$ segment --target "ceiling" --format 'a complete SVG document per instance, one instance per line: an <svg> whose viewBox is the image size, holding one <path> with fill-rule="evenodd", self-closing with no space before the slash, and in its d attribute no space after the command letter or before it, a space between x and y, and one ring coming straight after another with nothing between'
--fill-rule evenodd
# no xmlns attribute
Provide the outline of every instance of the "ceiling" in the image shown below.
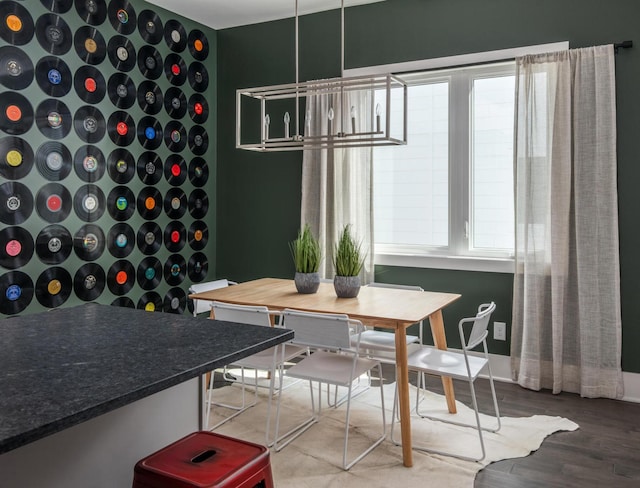
<svg viewBox="0 0 640 488"><path fill-rule="evenodd" d="M217 30L227 28L286 18L294 17L295 7L295 0L147 0L148 2ZM299 15L340 8L341 0L299 0L298 5ZM345 0L345 7L378 2L384 0Z"/></svg>

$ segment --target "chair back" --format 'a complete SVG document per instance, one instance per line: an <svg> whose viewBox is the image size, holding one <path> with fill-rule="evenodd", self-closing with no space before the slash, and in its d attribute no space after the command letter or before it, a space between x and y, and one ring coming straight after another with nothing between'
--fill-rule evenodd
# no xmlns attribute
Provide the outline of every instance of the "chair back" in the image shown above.
<svg viewBox="0 0 640 488"><path fill-rule="evenodd" d="M201 293L217 289L223 288L236 283L225 279L220 279L214 281L192 284L189 288L189 294ZM203 300L193 300L193 306L194 308L193 315L197 316L198 314L206 312L210 310L210 302Z"/></svg>
<svg viewBox="0 0 640 488"><path fill-rule="evenodd" d="M398 289L418 291L424 291L424 289L417 285L392 284L392 283L371 282L365 286L372 287L387 288Z"/></svg>
<svg viewBox="0 0 640 488"><path fill-rule="evenodd" d="M466 350L470 350L472 349L485 340L488 334L488 327L491 316L496 307L495 302L485 304L481 304L475 317L462 319L459 326L462 346ZM474 322L471 331L467 340L465 338L463 327L463 323Z"/></svg>
<svg viewBox="0 0 640 488"><path fill-rule="evenodd" d="M257 306L239 305L213 301L210 306L213 311L216 320L241 323L253 325L267 326L271 326L270 319L270 313L268 308L264 306Z"/></svg>
<svg viewBox="0 0 640 488"><path fill-rule="evenodd" d="M335 350L351 350L349 326L353 323L346 314L326 314L305 312L289 309L285 309L283 312L285 328L294 330L294 338L292 342L294 343L317 348L323 348Z"/></svg>

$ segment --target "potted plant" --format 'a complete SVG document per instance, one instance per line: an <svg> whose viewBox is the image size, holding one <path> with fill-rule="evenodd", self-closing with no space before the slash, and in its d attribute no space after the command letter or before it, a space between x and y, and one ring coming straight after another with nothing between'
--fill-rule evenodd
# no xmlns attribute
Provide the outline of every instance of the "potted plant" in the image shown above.
<svg viewBox="0 0 640 488"><path fill-rule="evenodd" d="M337 296L341 298L350 298L357 297L361 285L359 276L365 261L365 253L362 252L362 243L357 241L351 233L351 228L348 223L343 229L341 233L338 241L334 247L333 263L336 273L334 280L334 286Z"/></svg>
<svg viewBox="0 0 640 488"><path fill-rule="evenodd" d="M290 242L290 247L296 270L294 281L298 292L308 294L317 292L320 282L320 277L318 271L322 256L321 249L318 240L314 237L308 224L305 224L304 228L298 232L298 236L294 241Z"/></svg>

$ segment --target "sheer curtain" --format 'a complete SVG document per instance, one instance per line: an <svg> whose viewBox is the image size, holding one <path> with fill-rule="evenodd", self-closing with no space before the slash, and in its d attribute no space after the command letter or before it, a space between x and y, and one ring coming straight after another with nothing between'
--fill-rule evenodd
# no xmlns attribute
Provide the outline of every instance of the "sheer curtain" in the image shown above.
<svg viewBox="0 0 640 488"><path fill-rule="evenodd" d="M373 280L373 226L372 203L372 147L362 148L305 150L303 155L301 225L308 223L320 242L324 258L320 268L320 273L323 278L333 278L334 274L332 262L333 248L345 224L351 224L352 235L362 241L362 249L368 254L361 275L363 285ZM307 114L308 120L305 130L305 134L318 134L322 131L326 132L329 121L327 116L329 109L339 103L338 95L317 95L307 98ZM372 92L359 91L347 93L344 105L355 109L356 126L359 131L370 130L372 103ZM351 116L350 109L347 113Z"/></svg>
<svg viewBox="0 0 640 488"><path fill-rule="evenodd" d="M614 59L613 47L609 45L517 58L516 99L516 271L514 279L513 323L511 350L513 379L526 388L574 392L586 397L620 398L623 393L621 366L621 329L616 172L616 125Z"/></svg>

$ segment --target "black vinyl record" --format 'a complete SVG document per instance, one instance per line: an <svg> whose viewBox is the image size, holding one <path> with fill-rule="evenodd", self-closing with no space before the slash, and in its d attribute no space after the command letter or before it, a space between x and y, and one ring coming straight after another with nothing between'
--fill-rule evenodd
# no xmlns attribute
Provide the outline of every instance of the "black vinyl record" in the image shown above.
<svg viewBox="0 0 640 488"><path fill-rule="evenodd" d="M186 147L187 139L187 133L182 123L172 120L165 126L164 135L165 143L168 149L173 152L181 152Z"/></svg>
<svg viewBox="0 0 640 488"><path fill-rule="evenodd" d="M98 298L104 290L105 284L105 272L97 263L87 263L80 267L75 274L74 279L74 292L82 301L92 301Z"/></svg>
<svg viewBox="0 0 640 488"><path fill-rule="evenodd" d="M164 26L164 35L165 41L170 50L179 53L183 51L186 47L188 37L185 29L181 23L176 20L172 19L166 22Z"/></svg>
<svg viewBox="0 0 640 488"><path fill-rule="evenodd" d="M73 201L74 210L77 216L82 220L86 222L94 222L101 218L104 213L106 206L105 197L103 191L96 185L88 184L80 187L75 193Z"/></svg>
<svg viewBox="0 0 640 488"><path fill-rule="evenodd" d="M67 136L71 130L72 122L71 112L63 102L57 99L46 99L39 104L36 110L36 124L41 133L48 138L58 140Z"/></svg>
<svg viewBox="0 0 640 488"><path fill-rule="evenodd" d="M90 145L86 145L79 148L76 152L74 158L74 169L77 175L82 181L91 183L100 180L103 176L105 172L106 164L104 156L102 152L98 147Z"/></svg>
<svg viewBox="0 0 640 488"><path fill-rule="evenodd" d="M135 305L132 299L128 297L119 297L112 301L110 305L119 307L135 309Z"/></svg>
<svg viewBox="0 0 640 488"><path fill-rule="evenodd" d="M37 149L35 159L37 170L43 177L50 181L60 181L64 179L70 174L72 166L71 162L72 158L70 151L64 144L54 141L47 141Z"/></svg>
<svg viewBox="0 0 640 488"><path fill-rule="evenodd" d="M133 287L135 283L135 270L133 265L128 261L124 260L120 260L113 263L110 267L107 273L107 286L112 293L119 296L128 293Z"/></svg>
<svg viewBox="0 0 640 488"><path fill-rule="evenodd" d="M96 104L103 100L106 93L106 83L104 78L100 71L92 66L86 65L79 68L74 75L74 87L77 94L84 102L91 104Z"/></svg>
<svg viewBox="0 0 640 488"><path fill-rule="evenodd" d="M65 13L70 10L73 4L73 0L40 0L43 6L53 13Z"/></svg>
<svg viewBox="0 0 640 488"><path fill-rule="evenodd" d="M163 140L163 135L162 128L158 120L153 117L145 116L140 121L137 128L138 140L144 149L157 149L161 144Z"/></svg>
<svg viewBox="0 0 640 488"><path fill-rule="evenodd" d="M130 40L123 36L117 35L109 40L107 49L109 58L113 66L118 70L127 72L133 69L136 64L136 52L134 47Z"/></svg>
<svg viewBox="0 0 640 488"><path fill-rule="evenodd" d="M180 154L172 154L167 159L165 165L165 179L173 186L179 186L186 180L187 172L186 163Z"/></svg>
<svg viewBox="0 0 640 488"><path fill-rule="evenodd" d="M110 153L107 159L107 168L109 175L114 182L120 184L125 184L132 180L135 173L136 164L133 155L125 149L118 148Z"/></svg>
<svg viewBox="0 0 640 488"><path fill-rule="evenodd" d="M107 52L107 47L105 39L99 31L93 27L89 26L83 26L78 29L74 36L74 46L77 53L81 60L88 64L95 65L99 64L105 59Z"/></svg>
<svg viewBox="0 0 640 488"><path fill-rule="evenodd" d="M127 112L121 111L116 111L111 114L107 124L107 128L110 139L119 146L127 146L131 144L135 137L135 124L132 117Z"/></svg>
<svg viewBox="0 0 640 488"><path fill-rule="evenodd" d="M164 66L164 71L168 81L173 85L180 86L185 83L187 76L187 67L180 55L173 53L165 57Z"/></svg>
<svg viewBox="0 0 640 488"><path fill-rule="evenodd" d="M158 15L154 12L150 10L142 10L138 16L138 29L140 34L144 41L153 44L157 44L163 39L163 25Z"/></svg>
<svg viewBox="0 0 640 488"><path fill-rule="evenodd" d="M168 313L172 313L181 315L185 312L187 303L187 296L185 292L181 288L176 287L169 289L165 295L163 303L163 308L164 312Z"/></svg>
<svg viewBox="0 0 640 488"><path fill-rule="evenodd" d="M192 191L189 197L189 211L191 215L194 219L202 219L206 214L208 210L208 197L205 191L199 188Z"/></svg>
<svg viewBox="0 0 640 488"><path fill-rule="evenodd" d="M109 250L110 254L117 258L123 258L129 255L133 251L135 243L135 234L132 228L128 224L120 222L111 227L107 235L107 249Z"/></svg>
<svg viewBox="0 0 640 488"><path fill-rule="evenodd" d="M10 136L0 139L0 176L12 180L17 180L22 178L29 174L33 166L34 160L34 154L32 148L26 140L17 137Z"/></svg>
<svg viewBox="0 0 640 488"><path fill-rule="evenodd" d="M138 50L137 61L138 67L143 76L149 79L155 80L159 77L163 70L162 58L160 54L153 46L146 45Z"/></svg>
<svg viewBox="0 0 640 488"><path fill-rule="evenodd" d="M154 257L146 257L139 263L137 270L137 280L140 287L145 290L151 290L155 288L160 284L162 277L162 266L159 260Z"/></svg>
<svg viewBox="0 0 640 488"><path fill-rule="evenodd" d="M165 95L164 102L165 109L169 116L175 119L181 119L186 114L187 108L187 104L186 97L180 88L173 87L168 89Z"/></svg>
<svg viewBox="0 0 640 488"><path fill-rule="evenodd" d="M172 221L165 227L164 234L164 239L165 247L171 252L178 252L183 249L186 243L186 228L180 221Z"/></svg>
<svg viewBox="0 0 640 488"><path fill-rule="evenodd" d="M191 118L195 123L199 124L203 124L208 118L209 112L209 108L208 103L205 97L200 94L196 93L191 95L188 102L188 106L189 114Z"/></svg>
<svg viewBox="0 0 640 488"><path fill-rule="evenodd" d="M137 199L137 204L136 204L138 211L143 218L147 220L152 220L158 217L162 210L162 197L160 191L153 187L148 186L142 189L139 193Z"/></svg>
<svg viewBox="0 0 640 488"><path fill-rule="evenodd" d="M203 92L207 89L209 81L208 73L205 67L202 63L198 62L194 62L189 65L188 71L188 79L191 86L195 91L199 92Z"/></svg>
<svg viewBox="0 0 640 488"><path fill-rule="evenodd" d="M174 187L168 190L164 199L164 210L168 217L174 220L180 219L186 213L188 205L186 195L182 189Z"/></svg>
<svg viewBox="0 0 640 488"><path fill-rule="evenodd" d="M11 271L0 276L0 313L8 315L13 315L24 311L31 302L34 294L34 286L30 277L26 274L20 271Z"/></svg>
<svg viewBox="0 0 640 488"><path fill-rule="evenodd" d="M46 264L59 264L65 261L69 256L73 248L73 239L71 233L64 227L60 225L54 224L46 227L40 231L36 238L36 242L35 247L36 253L42 262Z"/></svg>
<svg viewBox="0 0 640 488"><path fill-rule="evenodd" d="M16 225L25 222L31 215L33 211L34 201L33 195L27 186L18 182L10 181L0 184L0 222L10 225Z"/></svg>
<svg viewBox="0 0 640 488"><path fill-rule="evenodd" d="M172 254L165 263L164 268L164 276L165 280L169 285L174 286L179 285L184 280L187 270L186 261L180 254Z"/></svg>
<svg viewBox="0 0 640 488"><path fill-rule="evenodd" d="M0 37L7 42L17 46L26 44L31 41L34 31L34 24L31 16L25 7L18 3L13 1L5 0L0 3L0 19L2 19L0 26Z"/></svg>
<svg viewBox="0 0 640 488"><path fill-rule="evenodd" d="M136 198L132 191L127 186L117 186L111 190L107 198L107 209L112 218L117 221L124 221L129 219L134 214L135 210Z"/></svg>
<svg viewBox="0 0 640 488"><path fill-rule="evenodd" d="M137 95L138 104L145 114L154 115L161 111L163 98L162 92L159 86L154 81L144 81L138 86Z"/></svg>
<svg viewBox="0 0 640 488"><path fill-rule="evenodd" d="M193 250L198 251L202 250L206 246L208 239L208 228L205 222L201 221L196 221L191 224L188 230L187 238L190 246Z"/></svg>
<svg viewBox="0 0 640 488"><path fill-rule="evenodd" d="M137 244L140 251L146 255L151 255L156 253L160 248L162 244L162 231L158 224L154 222L145 222L139 229L137 233Z"/></svg>
<svg viewBox="0 0 640 488"><path fill-rule="evenodd" d="M188 173L189 179L193 186L198 187L203 187L206 183L208 181L209 171L208 165L204 159L200 157L194 157L189 164Z"/></svg>
<svg viewBox="0 0 640 488"><path fill-rule="evenodd" d="M5 227L0 232L0 266L9 269L16 269L21 267L28 263L33 255L34 249L34 243L30 233L25 229L21 227Z"/></svg>
<svg viewBox="0 0 640 488"><path fill-rule="evenodd" d="M188 276L192 282L200 282L204 280L208 272L208 261L206 255L200 252L196 252L190 257L188 262L187 269Z"/></svg>
<svg viewBox="0 0 640 488"><path fill-rule="evenodd" d="M105 246L105 238L104 233L99 226L92 224L86 224L79 229L73 236L73 245L75 253L81 260L88 261L95 261L103 254Z"/></svg>
<svg viewBox="0 0 640 488"><path fill-rule="evenodd" d="M14 91L0 92L0 129L6 133L12 135L19 135L23 134L29 130L33 124L34 114L33 108L27 99L22 95Z"/></svg>
<svg viewBox="0 0 640 488"><path fill-rule="evenodd" d="M110 77L107 85L107 89L110 100L117 108L124 109L130 108L136 100L136 89L134 84L130 77L123 73L115 73Z"/></svg>
<svg viewBox="0 0 640 488"><path fill-rule="evenodd" d="M204 127L196 125L192 127L189 131L188 139L189 141L189 147L193 154L198 155L203 155L207 151L209 142L208 135Z"/></svg>
<svg viewBox="0 0 640 488"><path fill-rule="evenodd" d="M70 50L72 42L72 32L65 20L61 16L53 14L44 14L38 18L35 26L37 39L42 48L49 53L57 56L66 54Z"/></svg>
<svg viewBox="0 0 640 488"><path fill-rule="evenodd" d="M66 302L70 296L72 291L72 278L68 271L61 267L53 267L44 270L37 279L35 293L37 301L45 307L52 308L58 307Z"/></svg>
<svg viewBox="0 0 640 488"><path fill-rule="evenodd" d="M195 29L189 33L188 40L189 51L195 60L196 59L202 61L206 59L209 53L209 45L208 40L205 34L201 30Z"/></svg>
<svg viewBox="0 0 640 488"><path fill-rule="evenodd" d="M38 61L36 68L36 81L43 92L49 96L58 97L63 96L70 92L72 81L72 77L70 69L62 59L52 56L47 56Z"/></svg>
<svg viewBox="0 0 640 488"><path fill-rule="evenodd" d="M32 83L34 75L34 68L31 60L23 50L13 46L4 46L0 48L0 83L11 90L20 90L26 88Z"/></svg>
<svg viewBox="0 0 640 488"><path fill-rule="evenodd" d="M57 223L61 222L67 218L72 208L72 199L69 190L59 183L48 183L41 188L36 195L36 211L42 219L50 223Z"/></svg>
<svg viewBox="0 0 640 488"><path fill-rule="evenodd" d="M106 18L107 14L107 9L105 0L75 0L75 7L78 14L82 20L88 24L96 26L102 24Z"/></svg>
<svg viewBox="0 0 640 488"><path fill-rule="evenodd" d="M161 180L163 172L162 168L163 164L161 158L156 153L149 151L142 153L137 162L137 172L140 179L145 185L154 185Z"/></svg>
<svg viewBox="0 0 640 488"><path fill-rule="evenodd" d="M104 137L106 130L106 123L103 115L96 107L87 105L79 108L74 115L74 128L78 136L85 142L92 144L99 142Z"/></svg>
<svg viewBox="0 0 640 488"><path fill-rule="evenodd" d="M148 312L161 312L163 304L162 297L158 293L154 291L150 291L142 295L137 304L137 309L144 310Z"/></svg>
<svg viewBox="0 0 640 488"><path fill-rule="evenodd" d="M111 24L118 33L128 35L134 32L136 28L136 15L135 10L128 0L113 0L109 3L108 10L108 16Z"/></svg>

